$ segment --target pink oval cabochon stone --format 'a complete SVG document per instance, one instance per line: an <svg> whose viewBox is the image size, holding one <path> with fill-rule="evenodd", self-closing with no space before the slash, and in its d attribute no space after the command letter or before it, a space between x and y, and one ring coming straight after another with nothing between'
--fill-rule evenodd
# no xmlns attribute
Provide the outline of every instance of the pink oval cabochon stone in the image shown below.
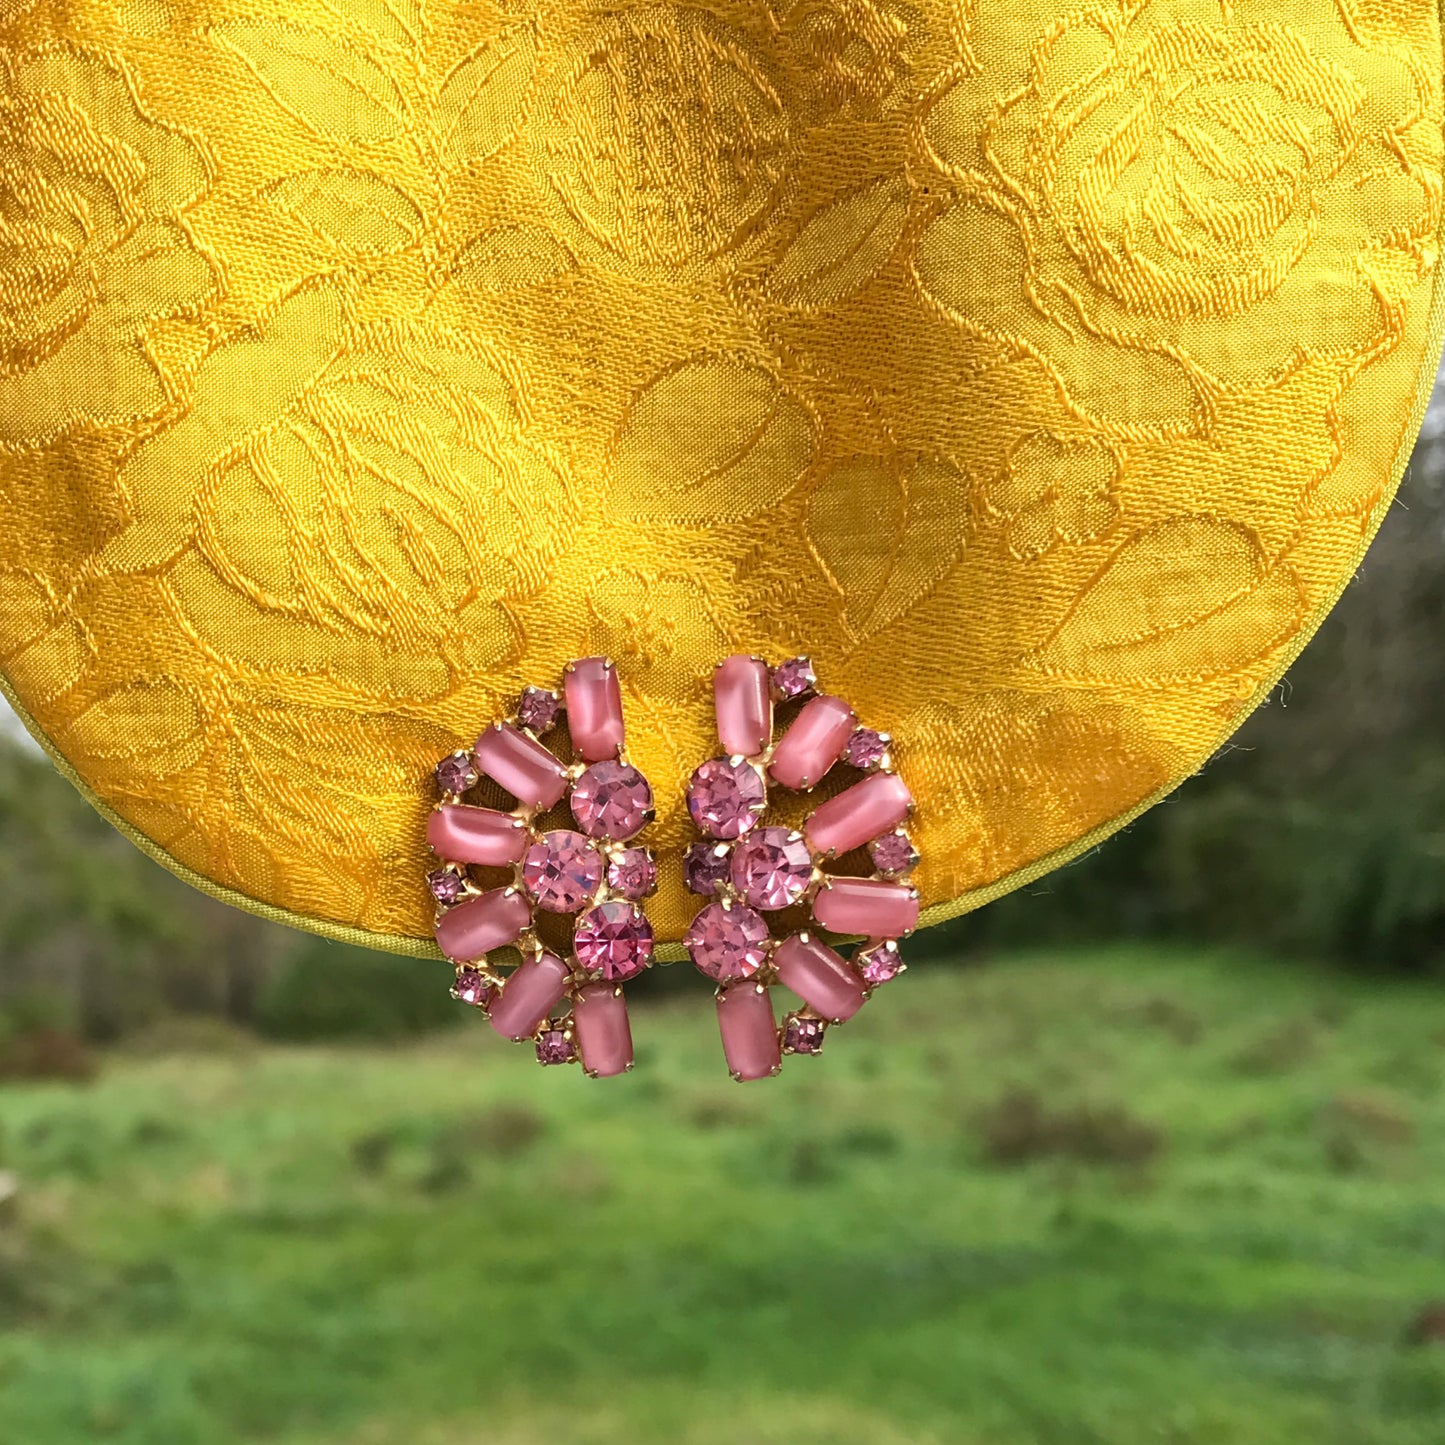
<svg viewBox="0 0 1445 1445"><path fill-rule="evenodd" d="M852 708L842 699L829 695L821 695L808 700L777 745L769 771L770 775L783 786L796 790L813 787L824 777L841 755L857 723Z"/></svg>
<svg viewBox="0 0 1445 1445"><path fill-rule="evenodd" d="M865 1002L866 992L861 978L845 959L820 941L808 935L798 934L785 939L775 951L773 961L780 981L823 1018L840 1022L852 1017Z"/></svg>
<svg viewBox="0 0 1445 1445"><path fill-rule="evenodd" d="M803 831L810 845L819 853L839 855L850 851L893 829L907 817L912 803L911 792L896 774L875 773L821 804L806 821Z"/></svg>
<svg viewBox="0 0 1445 1445"><path fill-rule="evenodd" d="M504 1037L514 1040L529 1038L566 993L571 971L562 960L551 954L542 954L525 961L509 976L490 1007L490 1020L494 1029Z"/></svg>
<svg viewBox="0 0 1445 1445"><path fill-rule="evenodd" d="M527 831L519 819L500 811L461 804L445 804L433 811L428 819L427 842L440 858L453 862L470 863L485 866L509 866L519 860L528 842Z"/></svg>
<svg viewBox="0 0 1445 1445"><path fill-rule="evenodd" d="M719 1026L729 1071L743 1081L771 1076L781 1067L781 1046L771 1000L767 990L747 981L724 989L719 993L716 1004Z"/></svg>
<svg viewBox="0 0 1445 1445"><path fill-rule="evenodd" d="M763 751L771 740L772 724L771 679L769 666L760 659L745 655L735 655L722 662L714 672L714 695L718 734L724 752L729 755L755 756Z"/></svg>
<svg viewBox="0 0 1445 1445"><path fill-rule="evenodd" d="M507 946L515 942L530 920L530 911L526 898L518 891L508 888L494 890L449 909L438 921L435 933L438 945L447 957L462 962L472 962L480 959L491 950Z"/></svg>
<svg viewBox="0 0 1445 1445"><path fill-rule="evenodd" d="M526 807L549 808L556 805L566 792L568 784L567 772L559 760L540 743L509 724L499 724L485 730L478 739L475 751L479 768Z"/></svg>
<svg viewBox="0 0 1445 1445"><path fill-rule="evenodd" d="M832 879L814 900L814 915L820 925L834 932L847 935L862 935L873 938L895 938L903 936L916 928L919 915L919 898L907 885L885 881L842 877Z"/></svg>
<svg viewBox="0 0 1445 1445"><path fill-rule="evenodd" d="M574 1002L574 1028L578 1041L584 1070L599 1077L610 1077L626 1072L633 1062L633 1045L626 1002L619 989L605 982L583 986Z"/></svg>
<svg viewBox="0 0 1445 1445"><path fill-rule="evenodd" d="M574 749L584 761L594 762L617 757L624 743L625 735L619 674L616 668L604 659L595 657L577 660L564 674L564 686L569 728Z"/></svg>

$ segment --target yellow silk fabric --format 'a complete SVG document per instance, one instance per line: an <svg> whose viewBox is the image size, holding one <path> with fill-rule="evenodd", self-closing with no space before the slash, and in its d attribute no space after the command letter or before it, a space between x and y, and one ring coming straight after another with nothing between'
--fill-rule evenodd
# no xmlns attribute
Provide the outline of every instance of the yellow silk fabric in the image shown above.
<svg viewBox="0 0 1445 1445"><path fill-rule="evenodd" d="M1265 693L1353 571L1398 478L1437 358L1443 58L1434 0L708 0L685 6L462 0L10 0L0 16L0 659L12 698L102 807L189 877L263 913L405 951L429 948L423 836L431 764L577 655L609 653L622 667L632 752L659 794L659 937L676 940L693 911L677 877L688 771L711 752L710 667L730 650L813 654L825 681L896 738L899 765L919 800L920 883L933 920L991 896L1075 852L1195 769Z"/></svg>

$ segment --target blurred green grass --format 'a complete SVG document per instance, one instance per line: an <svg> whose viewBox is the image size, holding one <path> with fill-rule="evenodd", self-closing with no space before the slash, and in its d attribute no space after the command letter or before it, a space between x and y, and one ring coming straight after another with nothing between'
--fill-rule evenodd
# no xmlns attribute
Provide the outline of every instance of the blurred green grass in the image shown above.
<svg viewBox="0 0 1445 1445"><path fill-rule="evenodd" d="M638 1011L639 1069L626 1079L592 1084L572 1070L540 1070L478 1025L398 1047L273 1048L218 1032L203 1052L161 1045L110 1056L94 1086L24 1085L0 1090L0 1163L20 1184L0 1223L0 1437L9 1445L513 1445L675 1442L698 1445L1437 1445L1445 1435L1445 1342L1412 1338L1412 1323L1445 1292L1445 1038L1436 990L1404 980L1373 982L1239 954L1116 949L1017 956L983 967L918 966L830 1041L824 1060L794 1060L779 1080L740 1088L725 1079L705 990Z"/></svg>

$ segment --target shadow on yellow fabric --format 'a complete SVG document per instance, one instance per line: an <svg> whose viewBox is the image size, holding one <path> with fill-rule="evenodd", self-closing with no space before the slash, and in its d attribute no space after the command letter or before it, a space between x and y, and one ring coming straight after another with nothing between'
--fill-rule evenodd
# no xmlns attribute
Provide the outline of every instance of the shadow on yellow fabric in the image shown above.
<svg viewBox="0 0 1445 1445"><path fill-rule="evenodd" d="M21 0L0 10L0 661L12 700L99 806L172 867L231 901L339 937L431 953L424 840L432 764L572 657L611 654L624 675L635 759L657 788L663 887L651 911L661 940L677 941L694 912L680 879L686 776L712 749L711 666L729 652L808 653L863 714L887 718L916 798L925 922L976 906L1092 844L1196 769L1268 691L1355 569L1399 478L1441 350L1442 43L1435 0L708 0L686 6L463 0Z"/></svg>

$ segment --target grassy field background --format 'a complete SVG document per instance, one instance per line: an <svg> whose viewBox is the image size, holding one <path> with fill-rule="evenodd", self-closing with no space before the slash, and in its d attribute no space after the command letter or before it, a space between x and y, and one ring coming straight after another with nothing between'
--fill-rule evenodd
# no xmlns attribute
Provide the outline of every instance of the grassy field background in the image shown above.
<svg viewBox="0 0 1445 1445"><path fill-rule="evenodd" d="M918 966L830 1040L823 1060L796 1059L776 1082L740 1087L725 1079L705 991L658 1004L638 1016L639 1069L625 1080L589 1083L574 1070L539 1070L480 1025L395 1048L274 1048L222 1032L204 1039L161 1033L109 1057L93 1085L15 1085L0 1090L0 1163L16 1190L0 1211L0 1439L8 1445L541 1445L773 1445L1441 1445L1445 1426L1445 1231L1445 1014L1438 987L1398 980L1375 983L1236 954L1117 950L1010 957L982 967Z"/></svg>

